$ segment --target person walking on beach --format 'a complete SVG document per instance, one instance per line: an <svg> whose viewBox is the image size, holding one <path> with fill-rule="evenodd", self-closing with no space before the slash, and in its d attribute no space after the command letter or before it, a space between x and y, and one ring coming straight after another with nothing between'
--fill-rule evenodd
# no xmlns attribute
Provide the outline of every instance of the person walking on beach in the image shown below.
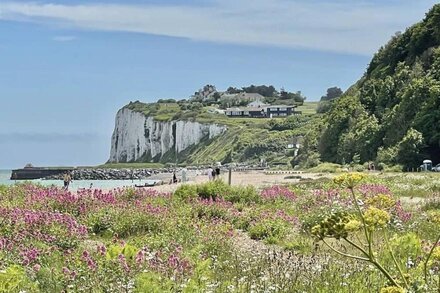
<svg viewBox="0 0 440 293"><path fill-rule="evenodd" d="M182 179L182 183L185 183L187 180L186 176L187 172L187 169L185 168L183 168L181 172Z"/></svg>
<svg viewBox="0 0 440 293"><path fill-rule="evenodd" d="M213 179L213 170L210 166L207 171L208 179L210 181L214 180Z"/></svg>
<svg viewBox="0 0 440 293"><path fill-rule="evenodd" d="M63 177L64 185L64 190L67 191L70 183L71 181L71 177L69 173L70 172L66 172Z"/></svg>
<svg viewBox="0 0 440 293"><path fill-rule="evenodd" d="M216 178L216 173L215 169L212 169L212 180L215 180Z"/></svg>

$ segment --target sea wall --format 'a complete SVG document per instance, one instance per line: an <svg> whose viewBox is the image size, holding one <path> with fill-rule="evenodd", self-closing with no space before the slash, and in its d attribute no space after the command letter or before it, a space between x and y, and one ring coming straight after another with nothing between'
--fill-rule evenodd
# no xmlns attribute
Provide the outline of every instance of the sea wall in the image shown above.
<svg viewBox="0 0 440 293"><path fill-rule="evenodd" d="M190 147L199 143L205 139L211 139L221 134L226 130L226 126L215 124L205 124L197 122L180 120L166 121L157 121L152 117L148 117L143 114L123 107L116 115L115 124L115 128L112 136L109 162L115 163L140 161L144 162L157 161L168 161L163 159L164 155L168 153L178 154Z"/></svg>

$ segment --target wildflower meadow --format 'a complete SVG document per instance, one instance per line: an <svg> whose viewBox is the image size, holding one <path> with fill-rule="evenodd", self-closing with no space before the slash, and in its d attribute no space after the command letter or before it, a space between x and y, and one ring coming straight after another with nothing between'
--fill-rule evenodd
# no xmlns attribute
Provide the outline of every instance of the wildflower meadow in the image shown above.
<svg viewBox="0 0 440 293"><path fill-rule="evenodd" d="M197 185L189 184L180 185L174 193L160 193L151 189L118 189L107 191L96 189L87 189L70 192L59 188L25 184L10 186L0 186L0 292L382 292L438 292L440 288L440 188L438 176L402 174L394 175L369 175L358 173L345 173L332 178L304 181L284 186L277 185L258 189L254 187L232 187L219 180Z"/></svg>

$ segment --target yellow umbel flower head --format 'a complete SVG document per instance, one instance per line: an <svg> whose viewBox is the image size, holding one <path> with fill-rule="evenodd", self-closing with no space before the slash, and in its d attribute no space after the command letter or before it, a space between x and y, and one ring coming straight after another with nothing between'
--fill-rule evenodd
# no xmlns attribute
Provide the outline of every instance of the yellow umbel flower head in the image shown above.
<svg viewBox="0 0 440 293"><path fill-rule="evenodd" d="M375 227L377 228L384 227L387 225L390 220L390 216L388 212L382 210L375 207L370 206L364 213L364 215L365 223L371 228Z"/></svg>
<svg viewBox="0 0 440 293"><path fill-rule="evenodd" d="M360 229L362 227L362 223L356 219L350 219L345 225L345 230L348 232L356 231Z"/></svg>
<svg viewBox="0 0 440 293"><path fill-rule="evenodd" d="M440 212L436 211L432 211L428 213L428 217L430 221L436 224L440 224Z"/></svg>
<svg viewBox="0 0 440 293"><path fill-rule="evenodd" d="M338 176L333 179L334 183L335 183L343 187L352 188L365 178L365 175L360 173L350 173L348 174L343 174Z"/></svg>
<svg viewBox="0 0 440 293"><path fill-rule="evenodd" d="M376 196L369 198L366 201L367 204L378 208L385 209L389 209L393 207L395 205L396 201L396 200L391 197L390 195L382 194L377 194Z"/></svg>

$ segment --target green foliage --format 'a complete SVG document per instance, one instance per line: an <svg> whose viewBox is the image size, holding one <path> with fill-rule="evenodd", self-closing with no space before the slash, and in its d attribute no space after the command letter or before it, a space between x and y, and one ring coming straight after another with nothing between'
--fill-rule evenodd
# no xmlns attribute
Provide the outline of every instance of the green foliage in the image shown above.
<svg viewBox="0 0 440 293"><path fill-rule="evenodd" d="M306 125L311 119L310 117L304 116L290 116L290 117L282 119L270 119L268 123L270 130L281 131L287 130L291 130Z"/></svg>
<svg viewBox="0 0 440 293"><path fill-rule="evenodd" d="M139 249L129 244L126 244L122 246L120 245L111 245L107 248L106 257L107 259L112 260L117 259L120 255L124 255L127 260L134 260L135 257Z"/></svg>
<svg viewBox="0 0 440 293"><path fill-rule="evenodd" d="M280 219L265 219L251 225L248 230L249 236L253 239L260 240L264 240L269 243L274 244L272 243L277 243L280 239L286 235L288 228L288 226L286 222Z"/></svg>
<svg viewBox="0 0 440 293"><path fill-rule="evenodd" d="M211 269L211 267L212 261L209 259L205 259L207 260L200 261L197 265L194 271L193 275L189 281L183 292L188 293L198 292L202 292L206 291L206 287L209 282L213 279L213 273Z"/></svg>
<svg viewBox="0 0 440 293"><path fill-rule="evenodd" d="M342 170L342 165L333 163L322 163L312 168L308 169L309 172L316 173L330 173L341 172Z"/></svg>
<svg viewBox="0 0 440 293"><path fill-rule="evenodd" d="M321 113L320 114L329 112L331 109L332 105L331 101L321 101L318 105L318 106L316 110L317 113Z"/></svg>
<svg viewBox="0 0 440 293"><path fill-rule="evenodd" d="M402 34L396 34L385 47L381 48L373 58L364 77L344 95L336 100L325 117L326 128L323 132L318 145L322 160L332 162L350 162L354 154L360 154L360 163L371 161L393 165L400 164L406 168L419 166L421 158L440 159L438 155L440 148L440 111L440 102L438 98L440 94L440 48L439 28L440 14L440 5L435 5L426 16L423 21L411 27Z"/></svg>
<svg viewBox="0 0 440 293"><path fill-rule="evenodd" d="M293 101L294 104L302 105L306 99L306 97L302 95L301 91L293 92L289 92L282 90L280 93L280 100L288 100Z"/></svg>
<svg viewBox="0 0 440 293"><path fill-rule="evenodd" d="M395 253L396 258L399 260L401 266L405 266L408 260L415 260L420 257L422 257L422 244L420 239L418 235L414 233L407 233L400 236L396 236L390 239L390 247Z"/></svg>
<svg viewBox="0 0 440 293"><path fill-rule="evenodd" d="M207 199L211 199L215 200L217 197L221 197L229 192L230 188L231 187L221 180L213 180L215 181L211 181L198 185L197 186L197 194L198 194L200 198Z"/></svg>
<svg viewBox="0 0 440 293"><path fill-rule="evenodd" d="M9 266L6 270L0 272L0 293L19 292L37 292L36 288L37 288L36 284L33 284L28 278L23 268L17 265Z"/></svg>
<svg viewBox="0 0 440 293"><path fill-rule="evenodd" d="M128 208L124 210L116 209L101 209L88 215L86 219L86 225L92 233L103 236L108 236L115 235L121 237L125 237L140 234L146 232L154 233L160 231L161 228L160 219L148 213L131 210Z"/></svg>
<svg viewBox="0 0 440 293"><path fill-rule="evenodd" d="M328 88L327 91L326 95L321 97L321 102L326 101L332 100L335 99L339 97L343 94L343 91L338 87L330 87L332 88Z"/></svg>
<svg viewBox="0 0 440 293"><path fill-rule="evenodd" d="M247 93L257 93L265 97L272 97L276 91L274 87L275 86L269 85L271 86L262 85L258 86L252 85L250 86L241 88L243 89L241 90Z"/></svg>
<svg viewBox="0 0 440 293"><path fill-rule="evenodd" d="M402 141L398 143L397 161L409 167L415 167L419 166L421 158L423 157L419 156L421 147L423 144L423 137L421 133L411 127L406 134L402 139Z"/></svg>
<svg viewBox="0 0 440 293"><path fill-rule="evenodd" d="M169 292L173 292L174 284L171 280L155 272L144 272L136 276L135 282L134 287L135 285L135 292L141 293L146 292L156 293Z"/></svg>
<svg viewBox="0 0 440 293"><path fill-rule="evenodd" d="M223 198L228 201L234 203L252 203L259 202L260 200L260 196L254 186L234 186L230 188L229 192L224 195Z"/></svg>
<svg viewBox="0 0 440 293"><path fill-rule="evenodd" d="M192 184L183 184L179 186L174 193L174 196L184 200L189 199L195 198L198 196L197 191L197 186Z"/></svg>

